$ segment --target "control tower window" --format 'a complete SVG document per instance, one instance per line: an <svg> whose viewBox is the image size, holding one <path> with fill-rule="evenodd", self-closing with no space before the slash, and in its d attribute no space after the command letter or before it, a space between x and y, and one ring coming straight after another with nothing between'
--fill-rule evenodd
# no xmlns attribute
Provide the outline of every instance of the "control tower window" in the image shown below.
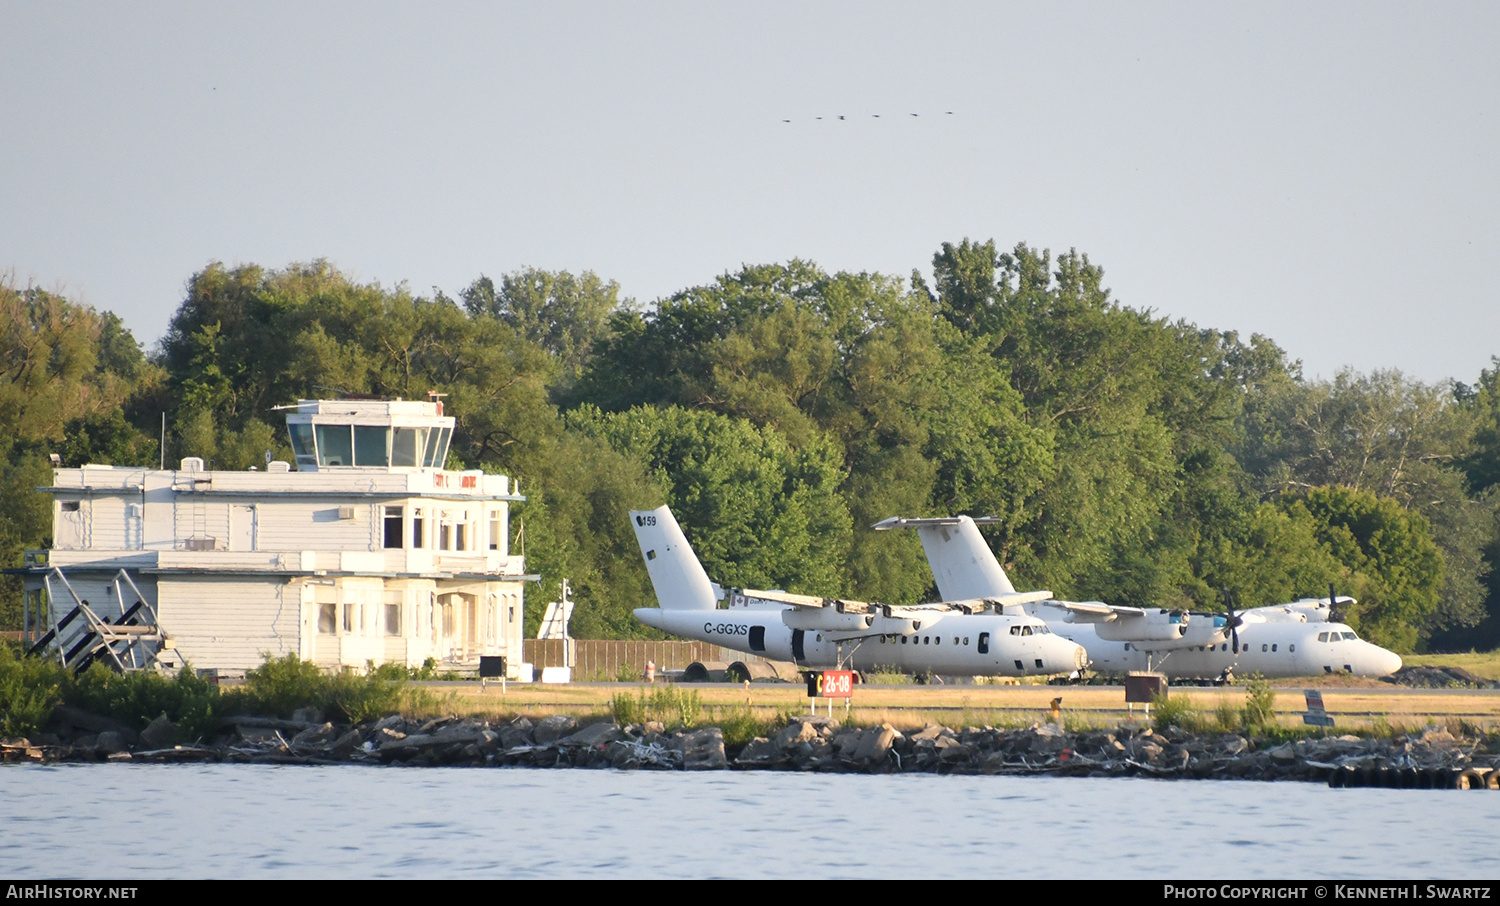
<svg viewBox="0 0 1500 906"><path fill-rule="evenodd" d="M317 464L316 454L314 444L314 433L312 424L302 423L292 423L288 426L292 446L298 466L313 466Z"/></svg>
<svg viewBox="0 0 1500 906"><path fill-rule="evenodd" d="M418 428L399 428L394 428L391 458L391 467L416 467L421 465L421 455L425 449L427 429Z"/></svg>
<svg viewBox="0 0 1500 906"><path fill-rule="evenodd" d="M319 465L324 467L337 466L348 466L353 464L353 447L350 425L317 425L316 429Z"/></svg>
<svg viewBox="0 0 1500 906"><path fill-rule="evenodd" d="M357 425L353 427L354 437L354 465L384 467L389 465L388 443L390 432L388 428L376 426L361 426Z"/></svg>
<svg viewBox="0 0 1500 906"><path fill-rule="evenodd" d="M443 468L445 464L451 429L444 427L429 432L424 457L424 466L431 468Z"/></svg>

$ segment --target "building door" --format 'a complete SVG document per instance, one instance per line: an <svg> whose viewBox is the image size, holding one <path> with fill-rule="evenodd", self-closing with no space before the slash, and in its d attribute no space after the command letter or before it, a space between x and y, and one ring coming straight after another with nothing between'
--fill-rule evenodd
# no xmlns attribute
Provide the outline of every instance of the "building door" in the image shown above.
<svg viewBox="0 0 1500 906"><path fill-rule="evenodd" d="M230 528L229 549L235 551L255 551L256 509L254 505L232 505L230 509Z"/></svg>

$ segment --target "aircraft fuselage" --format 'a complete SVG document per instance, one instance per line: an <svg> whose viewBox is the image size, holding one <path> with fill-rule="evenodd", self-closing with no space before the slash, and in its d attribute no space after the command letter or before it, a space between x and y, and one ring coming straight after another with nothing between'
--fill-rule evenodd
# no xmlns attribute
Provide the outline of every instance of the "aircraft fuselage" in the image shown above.
<svg viewBox="0 0 1500 906"><path fill-rule="evenodd" d="M784 623L781 610L768 608L697 610L642 608L633 612L641 622L666 632L774 660L790 661L812 669L892 670L915 673L1018 676L1070 673L1084 667L1084 649L1050 631L1044 621L1022 614L961 614L934 612L923 616L920 628L908 635L880 635L838 642L830 638L835 633L791 628Z"/></svg>
<svg viewBox="0 0 1500 906"><path fill-rule="evenodd" d="M1054 632L1081 645L1088 651L1091 669L1103 672L1121 672L1152 669L1174 678L1217 678L1228 670L1242 678L1257 674L1270 678L1339 673L1376 677L1388 675L1401 667L1399 655L1354 637L1353 631L1345 624L1284 622L1248 623L1238 628L1239 652L1228 639L1220 644L1164 651L1147 651L1142 643L1100 640L1092 624L1054 621L1049 624Z"/></svg>

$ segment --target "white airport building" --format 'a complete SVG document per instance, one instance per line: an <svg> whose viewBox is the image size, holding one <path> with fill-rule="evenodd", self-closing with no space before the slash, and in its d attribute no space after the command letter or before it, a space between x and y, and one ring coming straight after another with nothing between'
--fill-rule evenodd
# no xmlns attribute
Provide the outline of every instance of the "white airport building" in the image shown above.
<svg viewBox="0 0 1500 906"><path fill-rule="evenodd" d="M296 463L268 462L263 471L206 470L201 459L185 458L175 470L97 465L53 469L54 529L52 550L28 552L24 574L26 632L75 666L98 657L127 666L194 667L236 671L259 666L265 657L293 654L332 670L392 662L419 667L429 658L448 668L476 665L481 657L504 657L509 678L517 678L522 663L523 585L536 579L509 549L509 504L523 499L508 476L443 469L454 424L437 401L341 399L300 401L286 416Z"/></svg>

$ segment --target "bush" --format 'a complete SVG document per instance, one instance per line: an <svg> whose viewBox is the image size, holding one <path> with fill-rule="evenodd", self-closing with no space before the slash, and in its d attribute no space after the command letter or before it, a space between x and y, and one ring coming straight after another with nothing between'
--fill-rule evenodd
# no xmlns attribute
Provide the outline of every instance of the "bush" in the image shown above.
<svg viewBox="0 0 1500 906"><path fill-rule="evenodd" d="M1153 728L1159 733L1170 727L1175 727L1192 732L1199 732L1202 728L1202 717L1185 698L1173 700L1164 695L1158 695L1152 698Z"/></svg>
<svg viewBox="0 0 1500 906"><path fill-rule="evenodd" d="M756 717L747 705L738 705L717 717L716 723L722 731L725 747L732 752L740 749L756 737L770 735L773 721Z"/></svg>
<svg viewBox="0 0 1500 906"><path fill-rule="evenodd" d="M674 686L652 688L649 697L643 689L636 697L626 693L618 693L611 698L611 713L616 723L622 725L643 723L649 720L659 721L669 726L693 726L701 722L703 706L697 690L683 691Z"/></svg>
<svg viewBox="0 0 1500 906"><path fill-rule="evenodd" d="M34 735L45 725L55 707L62 702L62 689L68 678L66 671L57 663L39 658L26 657L19 654L8 644L0 645L0 737L18 737Z"/></svg>
<svg viewBox="0 0 1500 906"><path fill-rule="evenodd" d="M249 709L268 716L289 717L297 708L312 707L327 711L333 697L333 680L314 664L291 653L278 659L266 654L263 665L247 672L244 687Z"/></svg>
<svg viewBox="0 0 1500 906"><path fill-rule="evenodd" d="M1248 693L1241 713L1242 725L1247 732L1263 732L1275 726L1274 708L1275 694L1269 682L1262 675L1257 673L1248 684Z"/></svg>
<svg viewBox="0 0 1500 906"><path fill-rule="evenodd" d="M334 716L341 716L350 723L359 723L399 712L404 699L404 691L409 675L408 668L399 664L386 664L370 669L365 676L342 674L333 678L328 701Z"/></svg>
<svg viewBox="0 0 1500 906"><path fill-rule="evenodd" d="M81 675L64 686L64 700L69 704L94 713L108 715L137 729L143 729L159 716L166 715L185 739L206 739L216 732L215 718L220 712L218 689L186 665L173 678L154 671L140 671L123 674L115 672L98 661Z"/></svg>

